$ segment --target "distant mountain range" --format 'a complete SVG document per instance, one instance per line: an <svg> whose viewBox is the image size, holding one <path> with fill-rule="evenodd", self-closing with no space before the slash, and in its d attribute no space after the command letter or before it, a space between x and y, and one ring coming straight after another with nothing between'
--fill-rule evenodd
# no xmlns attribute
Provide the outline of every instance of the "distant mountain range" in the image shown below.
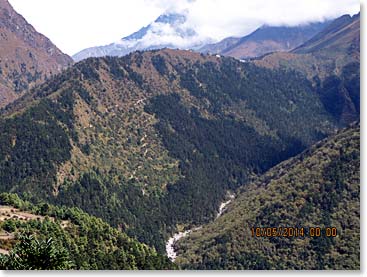
<svg viewBox="0 0 367 277"><path fill-rule="evenodd" d="M17 98L20 94L35 83L39 83L45 80L46 77L59 72L64 68L73 63L73 61L70 57L63 53L47 38L38 32L20 15L14 10L7 0L0 0L0 107L1 107Z"/></svg>
<svg viewBox="0 0 367 277"><path fill-rule="evenodd" d="M76 62L89 57L112 56L123 56L131 52L138 50L147 50L167 48L180 49L190 49L204 53L221 54L238 58L247 58L260 56L270 52L279 51L288 51L300 45L315 35L330 23L329 21L321 22L314 22L309 24L291 27L279 26L269 26L265 25L259 28L250 34L243 37L228 37L217 43L212 43L214 38L203 38L193 29L187 25L187 17L185 13L168 13L160 16L152 23L136 32L118 41L105 46L93 47L85 49L72 56Z"/></svg>
<svg viewBox="0 0 367 277"><path fill-rule="evenodd" d="M323 104L330 113L342 124L347 124L359 119L360 111L360 14L353 15L355 16L346 15L339 17L331 23L322 31L305 43L290 52L279 52L266 55L259 59L253 61L258 65L273 69L276 68L286 68L298 71L305 75L313 84L315 88L319 93Z"/></svg>
<svg viewBox="0 0 367 277"><path fill-rule="evenodd" d="M187 26L187 17L185 13L182 13L169 13L161 15L153 22L147 26L142 28L138 31L118 41L105 46L94 47L88 48L79 52L73 56L74 61L79 61L89 57L112 56L123 56L137 50L149 50L167 48L190 49L194 49L212 41L208 38L203 39L195 30Z"/></svg>
<svg viewBox="0 0 367 277"><path fill-rule="evenodd" d="M335 20L320 32L311 39L307 41L292 51L294 53L302 54L311 53L319 51L335 51L335 50L339 52L343 49L348 51L348 54L359 55L360 51L360 15L359 13L353 16L348 15L344 15L340 17Z"/></svg>
<svg viewBox="0 0 367 277"><path fill-rule="evenodd" d="M198 50L201 52L216 54L216 53L241 59L256 57L261 56L267 53L279 51L288 51L302 44L322 30L331 22L329 20L324 22L319 22L303 25L290 27L280 26L269 26L265 25L246 36L239 38L227 38L217 43L206 45Z"/></svg>

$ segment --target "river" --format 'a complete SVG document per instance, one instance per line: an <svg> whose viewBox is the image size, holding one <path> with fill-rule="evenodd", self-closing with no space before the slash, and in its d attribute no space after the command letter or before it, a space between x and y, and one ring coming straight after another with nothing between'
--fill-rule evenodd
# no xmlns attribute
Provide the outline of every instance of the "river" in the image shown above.
<svg viewBox="0 0 367 277"><path fill-rule="evenodd" d="M166 244L166 253L168 258L173 262L174 262L177 257L177 253L174 246L175 246L178 241L192 232L198 230L202 228L202 226L200 226L192 229L186 230L175 234L171 237L168 240ZM223 202L220 204L218 212L216 216L216 219L220 217L224 212L229 203L235 198L234 194L229 193L228 196L229 199L227 201Z"/></svg>

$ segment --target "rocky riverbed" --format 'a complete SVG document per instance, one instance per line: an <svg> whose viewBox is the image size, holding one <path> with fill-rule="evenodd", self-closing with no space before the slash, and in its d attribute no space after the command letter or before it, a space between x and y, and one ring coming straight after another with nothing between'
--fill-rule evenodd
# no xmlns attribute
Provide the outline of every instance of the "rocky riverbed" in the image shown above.
<svg viewBox="0 0 367 277"><path fill-rule="evenodd" d="M191 233L191 232L202 228L202 226L200 226L192 229L186 230L175 234L171 237L169 239L166 244L166 253L168 257L171 261L175 261L177 257L177 253L175 249L175 244L181 239ZM226 201L221 203L217 214L216 219L220 217L225 211L228 205L235 197L235 195L229 193L228 196L229 199Z"/></svg>

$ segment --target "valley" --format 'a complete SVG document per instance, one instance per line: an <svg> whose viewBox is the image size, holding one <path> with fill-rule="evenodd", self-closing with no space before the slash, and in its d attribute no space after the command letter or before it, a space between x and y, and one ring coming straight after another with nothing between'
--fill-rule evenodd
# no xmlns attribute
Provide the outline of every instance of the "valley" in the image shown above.
<svg viewBox="0 0 367 277"><path fill-rule="evenodd" d="M331 268L344 269L360 268L359 245L360 235L359 231L360 205L358 199L360 195L359 178L359 138L360 134L359 125L355 124L320 142L299 155L277 165L252 183L239 189L235 200L221 217L178 241L175 262L185 269L290 269L327 269ZM301 226L335 226L339 234L337 238L328 237L324 234L320 236L290 237L252 237L250 229L254 226L272 227Z"/></svg>
<svg viewBox="0 0 367 277"><path fill-rule="evenodd" d="M84 49L73 56L75 63L13 9L7 0L0 1L0 269L164 270L360 270L360 14L344 15L319 22L314 17L307 24L261 25L244 37L228 37L215 44L209 36L201 36L199 27L192 24L190 11L167 10L146 26L112 44ZM277 236L251 237L250 228L288 227L336 228L338 236L324 236L283 237ZM51 262L51 252L59 258Z"/></svg>
<svg viewBox="0 0 367 277"><path fill-rule="evenodd" d="M114 226L122 225L127 233L143 242L154 245L160 252L165 250L166 233L170 233L176 224L200 224L212 220L227 191L237 188L281 161L298 153L316 141L334 132L337 123L324 109L306 79L292 72L268 70L230 58L222 58L185 51L165 50L137 52L122 58L97 58L83 61L9 105L3 110L0 125L2 143L0 147L0 180L4 185L0 189L28 195L27 200L44 200L56 205L76 206L91 214L102 218ZM26 130L27 136L20 135L19 130ZM202 203L198 208L189 203ZM291 115L294 121L287 120ZM42 144L50 145L43 149Z"/></svg>
<svg viewBox="0 0 367 277"><path fill-rule="evenodd" d="M166 253L168 258L173 262L174 262L177 257L177 251L175 250L175 246L178 242L181 239L193 232L201 229L202 227L203 226L200 226L190 229L176 233L171 237L170 237L166 243ZM219 218L224 212L226 208L232 201L235 197L235 195L229 193L228 196L229 200L220 204L218 212L215 219Z"/></svg>

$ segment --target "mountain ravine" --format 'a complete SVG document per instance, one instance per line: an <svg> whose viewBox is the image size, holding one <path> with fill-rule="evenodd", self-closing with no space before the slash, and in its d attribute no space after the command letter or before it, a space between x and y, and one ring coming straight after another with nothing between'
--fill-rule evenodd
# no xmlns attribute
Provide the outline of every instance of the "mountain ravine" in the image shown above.
<svg viewBox="0 0 367 277"><path fill-rule="evenodd" d="M333 269L342 270L358 270L360 266L360 152L360 128L358 122L340 131L335 135L321 141L297 156L279 164L251 183L239 189L236 197L229 206L227 212L213 222L203 225L201 229L181 239L176 245L177 258L174 262L186 269L229 269L236 270L277 269L281 270L288 269L300 270L304 269L323 270ZM255 227L263 228L274 227L304 228L304 232L287 236L267 235L254 236L250 230ZM336 228L335 237L326 233L327 228ZM320 235L312 234L311 228L320 228Z"/></svg>
<svg viewBox="0 0 367 277"><path fill-rule="evenodd" d="M76 64L61 74L38 86L3 110L0 122L0 175L1 191L20 193L33 202L40 199L59 205L76 206L91 214L102 218L114 226L119 226L131 236L155 247L164 254L166 239L176 231L176 224L189 224L198 225L213 219L227 191L235 189L283 160L300 152L313 143L333 132L337 126L334 119L324 108L308 80L293 71L269 70L247 63L242 63L232 58L223 58L186 51L167 50L136 52L121 58L91 58Z"/></svg>
<svg viewBox="0 0 367 277"><path fill-rule="evenodd" d="M180 239L184 238L185 237L194 231L200 230L203 226L200 226L189 229L176 233L166 241L166 253L168 258L173 262L174 262L177 257L176 245ZM229 193L226 201L221 203L220 204L217 215L216 215L215 219L219 218L226 210L227 207L232 201L235 197L235 195Z"/></svg>
<svg viewBox="0 0 367 277"><path fill-rule="evenodd" d="M189 1L187 10L169 8L150 24L110 45L88 48L75 55L76 64L47 38L40 34L5 0L0 0L0 269L5 270L334 270L360 270L360 14L340 16L334 20L293 26L284 17L284 26L262 26L243 38L229 37L213 45L210 32L196 24L192 11L199 6ZM231 30L258 26L254 21L248 26L232 26ZM319 18L326 18L330 11L324 10ZM67 27L61 19L59 27Z"/></svg>

